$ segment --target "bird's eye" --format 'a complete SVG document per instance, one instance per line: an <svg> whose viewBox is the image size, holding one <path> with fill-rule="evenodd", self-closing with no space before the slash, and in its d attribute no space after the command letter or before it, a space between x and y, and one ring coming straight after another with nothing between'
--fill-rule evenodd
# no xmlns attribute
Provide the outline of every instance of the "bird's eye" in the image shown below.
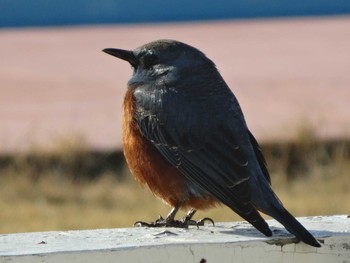
<svg viewBox="0 0 350 263"><path fill-rule="evenodd" d="M147 53L149 54L145 54L141 59L141 63L144 69L145 68L147 69L150 68L159 63L159 59L156 55L152 53Z"/></svg>

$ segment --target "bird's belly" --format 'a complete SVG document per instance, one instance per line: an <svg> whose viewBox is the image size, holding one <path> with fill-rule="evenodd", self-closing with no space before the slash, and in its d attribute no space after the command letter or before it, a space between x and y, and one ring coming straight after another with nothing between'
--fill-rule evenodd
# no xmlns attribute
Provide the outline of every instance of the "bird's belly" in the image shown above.
<svg viewBox="0 0 350 263"><path fill-rule="evenodd" d="M133 117L135 113L134 108L134 99L130 90L126 96L124 102L123 131L123 148L125 157L131 172L136 179L141 185L145 185L150 189L152 193L159 197L171 206L182 204L182 208L192 207L197 209L201 209L214 206L217 202L212 196L206 193L200 194L192 192L193 187L188 183L183 175L162 156L152 143L143 137Z"/></svg>

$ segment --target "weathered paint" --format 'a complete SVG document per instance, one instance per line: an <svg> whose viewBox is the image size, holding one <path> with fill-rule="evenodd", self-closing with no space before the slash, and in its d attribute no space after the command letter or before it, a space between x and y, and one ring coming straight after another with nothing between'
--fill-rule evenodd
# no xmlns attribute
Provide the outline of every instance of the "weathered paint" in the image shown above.
<svg viewBox="0 0 350 263"><path fill-rule="evenodd" d="M322 244L322 248L315 248L302 243L295 243L296 239L286 232L284 228L274 220L268 221L274 234L272 238L264 237L250 225L244 222L217 223L215 227L208 225L197 228L192 226L188 229L162 228L129 228L74 231L61 231L9 234L0 235L0 262L24 262L28 263L35 262L127 262L199 262L204 259L208 262L267 262L271 263L278 262L350 262L350 218L344 214L335 216L298 218L301 222Z"/></svg>

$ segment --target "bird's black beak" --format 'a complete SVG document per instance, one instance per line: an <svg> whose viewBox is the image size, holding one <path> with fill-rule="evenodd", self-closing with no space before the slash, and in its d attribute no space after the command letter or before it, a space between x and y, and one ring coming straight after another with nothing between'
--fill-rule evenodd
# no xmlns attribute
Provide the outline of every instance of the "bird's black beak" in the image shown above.
<svg viewBox="0 0 350 263"><path fill-rule="evenodd" d="M132 51L119 49L111 48L108 48L101 50L106 53L121 59L127 61L134 67L136 67L138 63L137 59Z"/></svg>

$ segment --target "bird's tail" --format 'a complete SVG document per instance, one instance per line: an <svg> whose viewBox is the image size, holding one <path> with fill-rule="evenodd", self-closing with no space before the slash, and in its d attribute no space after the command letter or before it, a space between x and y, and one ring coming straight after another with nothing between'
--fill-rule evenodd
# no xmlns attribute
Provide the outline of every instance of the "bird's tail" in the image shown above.
<svg viewBox="0 0 350 263"><path fill-rule="evenodd" d="M234 210L237 213L241 216L251 224L262 233L267 236L272 236L272 233L268 225L264 219L261 216L257 210L254 209L253 208L249 214L245 214L239 213L238 212Z"/></svg>
<svg viewBox="0 0 350 263"><path fill-rule="evenodd" d="M301 241L309 245L316 247L322 247L319 243L312 235L302 224L297 221L295 217L288 212L283 206L281 202L272 190L269 183L265 180L259 180L260 187L258 190L254 185L253 187L257 190L253 192L253 203L256 208L262 212L272 217L282 224L289 232L297 237ZM260 178L265 178L261 176Z"/></svg>
<svg viewBox="0 0 350 263"><path fill-rule="evenodd" d="M304 226L294 218L294 216L289 213L283 206L278 207L280 208L276 208L269 211L268 214L274 218L278 221L291 233L297 237L297 238L305 243L315 247L322 247L319 243L312 235L308 230L306 230Z"/></svg>

